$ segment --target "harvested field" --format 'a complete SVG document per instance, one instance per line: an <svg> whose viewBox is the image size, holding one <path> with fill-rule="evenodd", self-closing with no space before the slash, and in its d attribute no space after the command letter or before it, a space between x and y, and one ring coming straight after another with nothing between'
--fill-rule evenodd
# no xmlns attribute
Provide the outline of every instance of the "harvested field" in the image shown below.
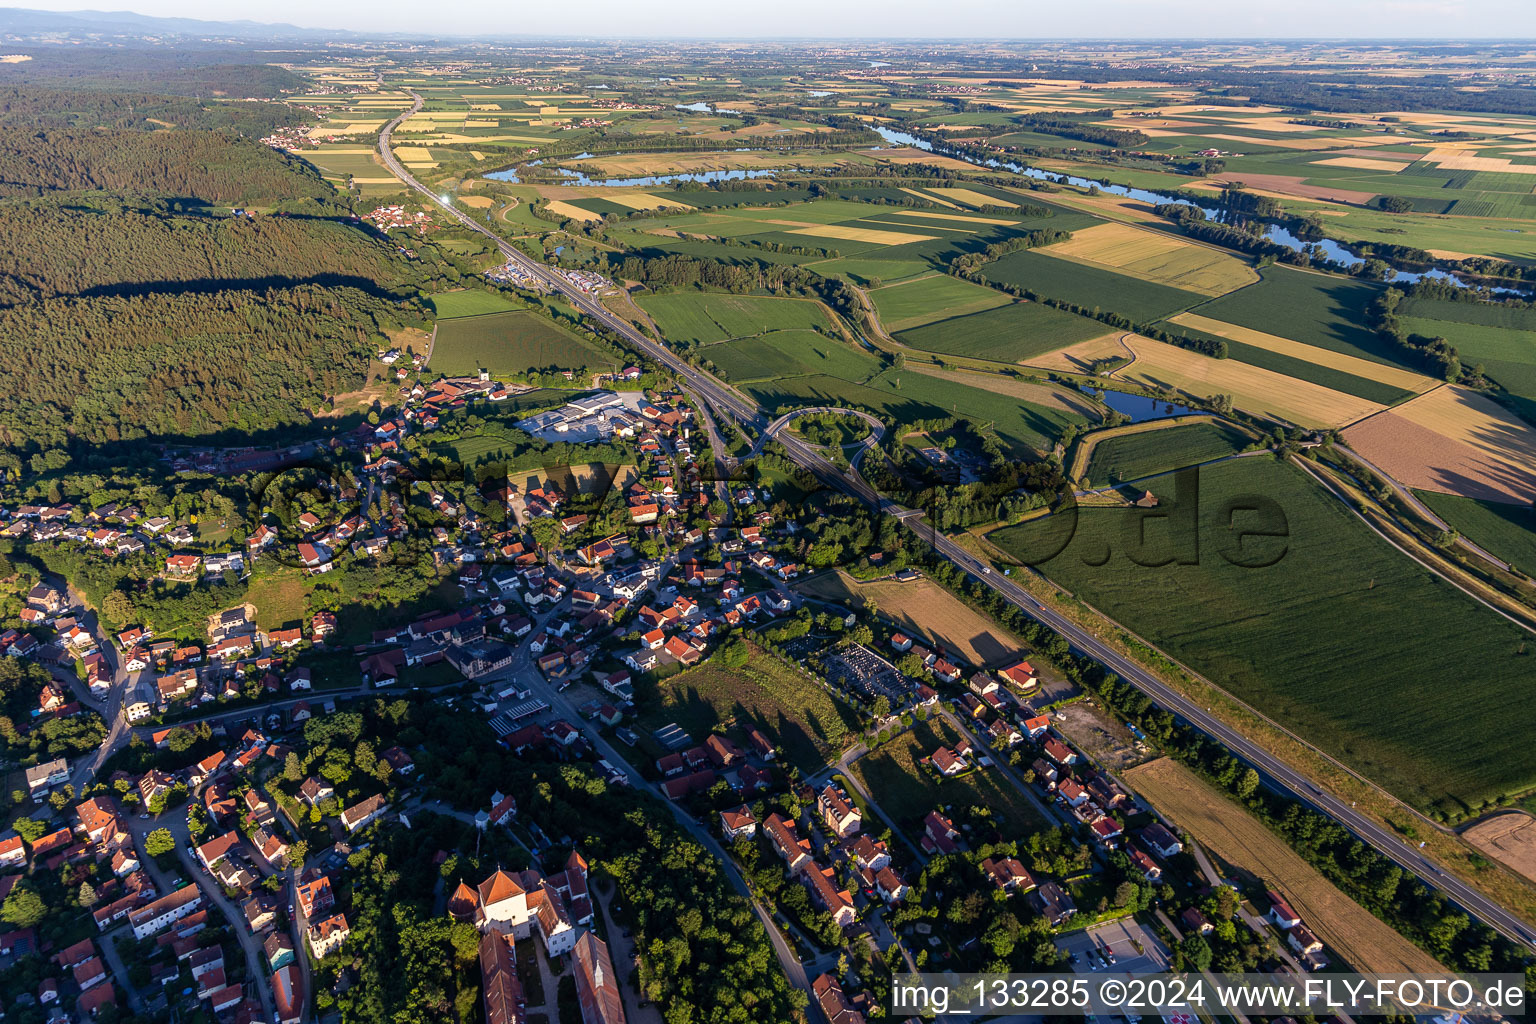
<svg viewBox="0 0 1536 1024"><path fill-rule="evenodd" d="M1192 313L1183 313L1169 318L1169 322L1316 364L1420 394L1437 386L1440 382L1419 373L1296 341Z"/></svg>
<svg viewBox="0 0 1536 1024"><path fill-rule="evenodd" d="M1351 157L1335 157L1327 159L1313 161L1314 164L1395 173L1409 166L1411 162L1400 162L1383 159Z"/></svg>
<svg viewBox="0 0 1536 1024"><path fill-rule="evenodd" d="M1347 443L1394 478L1412 487L1484 500L1529 503L1536 499L1536 478L1529 469L1536 461L1536 431L1486 398L1454 385L1445 385L1394 409L1358 423L1345 433Z"/></svg>
<svg viewBox="0 0 1536 1024"><path fill-rule="evenodd" d="M812 225L791 230L788 234L863 242L892 246L932 240L935 236L891 231L880 231L846 225Z"/></svg>
<svg viewBox="0 0 1536 1024"><path fill-rule="evenodd" d="M1231 183L1240 182L1252 188L1261 189L1297 198L1330 200L1363 205L1376 195L1376 193L1338 188L1328 185L1317 185L1307 184L1305 179L1295 176L1230 172L1211 176L1206 182L1218 186Z"/></svg>
<svg viewBox="0 0 1536 1024"><path fill-rule="evenodd" d="M936 187L925 189L929 194L956 203L975 208L986 206L998 207L1011 205L1008 200L995 197L968 189L960 187Z"/></svg>
<svg viewBox="0 0 1536 1024"><path fill-rule="evenodd" d="M1164 343L1131 335L1124 343L1136 353L1136 361L1112 374L1117 378L1149 387L1164 388L1201 398L1215 394L1230 394L1235 406L1253 414L1308 428L1330 428L1342 426L1383 410L1382 405L1231 359L1217 359Z"/></svg>
<svg viewBox="0 0 1536 1024"><path fill-rule="evenodd" d="M1211 296L1221 295L1259 280L1258 274L1244 262L1232 256L1164 234L1122 223L1107 223L1074 232L1071 239L1039 250L1046 254L1118 270L1140 278Z"/></svg>
<svg viewBox="0 0 1536 1024"><path fill-rule="evenodd" d="M476 209L484 209L492 207L495 201L489 196L475 195L460 195L457 200L465 206Z"/></svg>
<svg viewBox="0 0 1536 1024"><path fill-rule="evenodd" d="M603 219L601 215L586 210L576 205L559 200L552 200L546 205L549 211L563 217L571 219L589 222L601 221Z"/></svg>
<svg viewBox="0 0 1536 1024"><path fill-rule="evenodd" d="M1115 331L1027 360L1025 365L1051 370L1062 370L1072 372L1089 372L1096 361L1113 357L1134 357L1134 352L1121 341L1125 332Z"/></svg>
<svg viewBox="0 0 1536 1024"><path fill-rule="evenodd" d="M909 363L907 369L924 375L954 382L1022 400L1041 407L1079 415L1092 421L1100 418L1101 412L1096 404L1077 393L1061 388L1019 380L1002 374L943 369L930 365Z"/></svg>
<svg viewBox="0 0 1536 1024"><path fill-rule="evenodd" d="M959 205L927 194L911 187L902 187L901 191L905 192L915 197L929 201L948 208L958 210L963 208Z"/></svg>
<svg viewBox="0 0 1536 1024"><path fill-rule="evenodd" d="M603 197L615 203L637 210L671 209L684 210L690 210L694 208L678 201L658 197L645 193L604 193Z"/></svg>
<svg viewBox="0 0 1536 1024"><path fill-rule="evenodd" d="M1428 955L1349 898L1242 807L1173 760L1162 758L1125 771L1125 782L1151 802L1162 813L1190 833L1209 852L1239 872L1282 894L1303 918L1306 924L1340 957L1357 971L1387 973L1438 973L1445 969Z"/></svg>
<svg viewBox="0 0 1536 1024"><path fill-rule="evenodd" d="M1526 813L1513 812L1497 815L1470 827L1461 836L1484 853L1529 879L1536 882L1536 820Z"/></svg>
<svg viewBox="0 0 1536 1024"><path fill-rule="evenodd" d="M908 216L976 224L1003 225L1011 225L1018 222L1003 219L953 214L945 214L926 211L910 210L896 210L891 213L896 216Z"/></svg>
<svg viewBox="0 0 1536 1024"><path fill-rule="evenodd" d="M993 668L1016 661L1027 649L1022 641L936 583L925 578L909 582L890 580L860 582L840 571L820 573L798 583L793 588L806 595L859 608L873 600L882 616L901 625L906 631L932 645L938 645L971 665Z"/></svg>

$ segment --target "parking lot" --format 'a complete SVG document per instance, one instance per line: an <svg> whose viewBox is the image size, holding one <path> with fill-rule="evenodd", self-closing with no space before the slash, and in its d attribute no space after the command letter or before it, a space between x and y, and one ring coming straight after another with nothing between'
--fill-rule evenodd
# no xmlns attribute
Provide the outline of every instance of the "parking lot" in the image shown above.
<svg viewBox="0 0 1536 1024"><path fill-rule="evenodd" d="M1072 969L1079 973L1101 972L1106 970L1098 958L1088 956L1093 951L1112 950L1116 961L1106 969L1114 973L1137 975L1165 971L1169 962L1169 952L1159 939L1133 919L1128 918L1099 925L1093 928L1060 936L1055 943L1064 953L1078 957Z"/></svg>

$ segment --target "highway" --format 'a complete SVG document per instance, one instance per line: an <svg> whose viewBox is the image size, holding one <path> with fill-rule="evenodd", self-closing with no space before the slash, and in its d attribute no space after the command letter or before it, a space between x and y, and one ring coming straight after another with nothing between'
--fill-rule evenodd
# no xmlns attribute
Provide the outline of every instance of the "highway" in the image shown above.
<svg viewBox="0 0 1536 1024"><path fill-rule="evenodd" d="M1154 676L1149 670L1119 654L1074 622L1041 603L922 520L922 510L909 509L875 491L855 472L837 470L818 451L785 431L775 438L792 459L827 485L859 498L879 513L900 519L935 550L1032 618L1062 634L1074 650L1101 663L1158 704L1224 744L1233 753L1303 801L1334 818L1363 840L1503 935L1529 949L1536 949L1536 929L1458 878L1443 871L1408 842L1320 787ZM526 255L419 183L393 156L389 136L401 122L422 108L422 96L412 91L413 108L387 123L380 136L380 152L385 165L408 186L426 195L463 224L489 238L506 257L641 352L678 375L694 393L707 401L717 411L762 430L766 425L761 411L755 405L708 373L685 361L540 263Z"/></svg>

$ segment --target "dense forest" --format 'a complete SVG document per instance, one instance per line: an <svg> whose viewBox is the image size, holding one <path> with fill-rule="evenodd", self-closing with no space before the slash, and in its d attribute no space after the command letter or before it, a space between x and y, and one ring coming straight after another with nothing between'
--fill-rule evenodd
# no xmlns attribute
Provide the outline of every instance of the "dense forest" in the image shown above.
<svg viewBox="0 0 1536 1024"><path fill-rule="evenodd" d="M192 436L224 430L249 431L293 422L327 395L360 387L383 330L399 325L406 313L397 303L355 288L306 285L300 287L118 297L52 299L0 311L0 374L11 384L0 397L0 444L22 452L63 445L72 437L100 443L159 435Z"/></svg>
<svg viewBox="0 0 1536 1024"><path fill-rule="evenodd" d="M392 291L418 284L418 265L399 259L393 247L364 227L318 217L224 217L172 215L165 200L146 199L134 204L108 195L0 204L0 235L8 243L0 251L0 306L86 292L128 293L166 285L218 282L268 282L285 284L314 279L360 278Z"/></svg>
<svg viewBox="0 0 1536 1024"><path fill-rule="evenodd" d="M200 131L50 130L0 127L0 197L35 196L56 190L109 190L153 192L204 199L214 203L243 204L282 198L330 198L334 190L308 165L258 143L217 132Z"/></svg>
<svg viewBox="0 0 1536 1024"><path fill-rule="evenodd" d="M0 88L0 126L55 129L86 128L136 129L155 132L169 127L204 130L227 130L251 137L261 137L281 126L304 122L308 113L280 102L205 103L197 99L149 92L59 89L41 86L12 85Z"/></svg>
<svg viewBox="0 0 1536 1024"><path fill-rule="evenodd" d="M263 62L271 57L270 51L227 47L195 48L188 46L143 48L82 46L78 47L50 47L35 54L33 60L20 64L0 65L0 83L66 86L84 93L89 90L146 90L194 97L251 98L270 99L305 88L305 80L295 73Z"/></svg>

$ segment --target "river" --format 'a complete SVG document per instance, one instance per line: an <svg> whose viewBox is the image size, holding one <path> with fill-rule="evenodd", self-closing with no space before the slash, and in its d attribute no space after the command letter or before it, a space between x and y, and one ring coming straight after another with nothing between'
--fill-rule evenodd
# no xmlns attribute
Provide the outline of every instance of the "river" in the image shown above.
<svg viewBox="0 0 1536 1024"><path fill-rule="evenodd" d="M1201 209L1212 221L1219 221L1223 212L1219 208L1203 206L1181 196L1050 171L992 158L980 159L944 146L943 155L979 166L1010 171L1032 179L1084 188L1095 187L1103 193L1130 198L1153 205L1174 204ZM1311 246L1314 263L1325 261L1335 269L1344 270L1364 259L1333 238L1307 242L1279 224L1269 224L1262 238L1298 253ZM1439 267L1418 272L1389 269L1387 280L1397 283L1411 284L1422 279L1443 280L1462 287L1473 288L1481 287ZM888 142L934 152L934 144L910 134L873 125L873 130ZM1521 289L1494 287L1487 290L1498 294L1521 295Z"/></svg>

